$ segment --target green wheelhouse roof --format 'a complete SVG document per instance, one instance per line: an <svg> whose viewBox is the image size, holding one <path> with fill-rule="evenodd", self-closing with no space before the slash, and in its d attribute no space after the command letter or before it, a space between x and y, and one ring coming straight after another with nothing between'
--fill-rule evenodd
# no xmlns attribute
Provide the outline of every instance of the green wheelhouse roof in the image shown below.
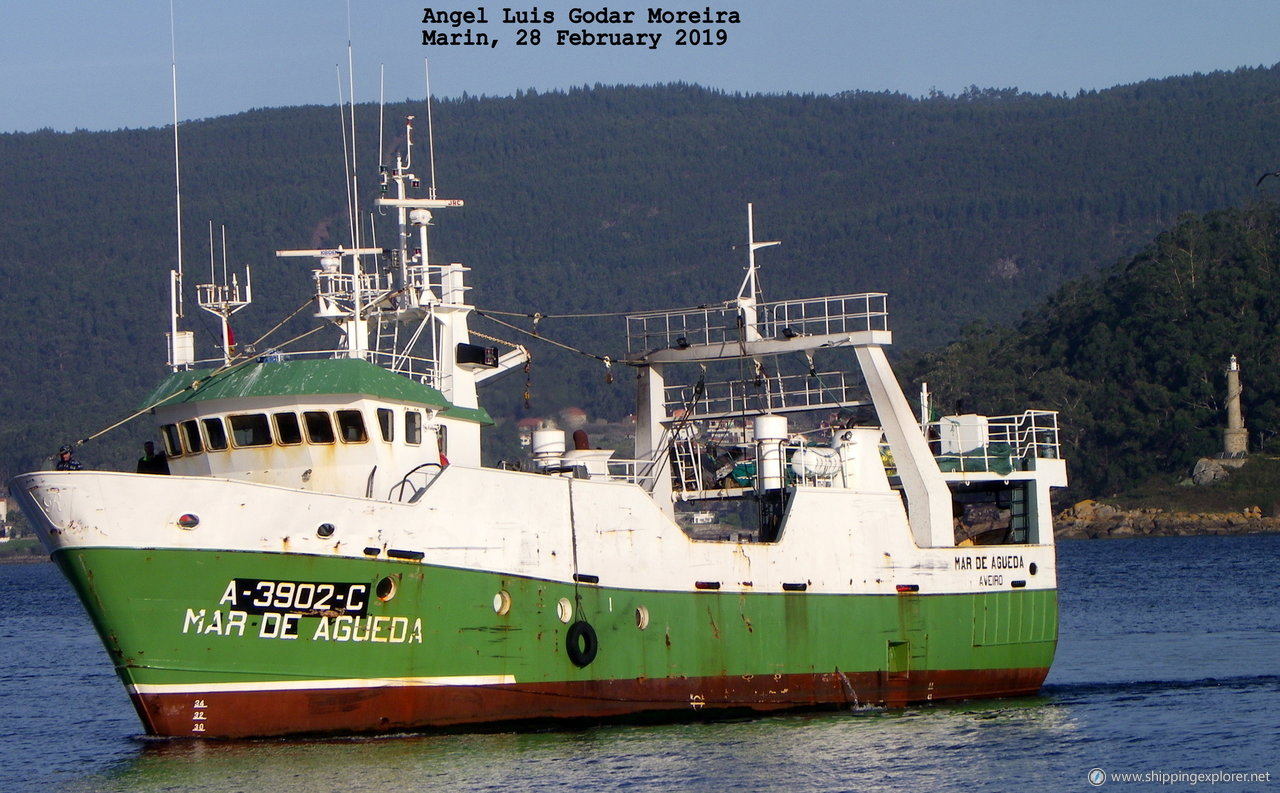
<svg viewBox="0 0 1280 793"><path fill-rule="evenodd" d="M359 359L298 359L284 362L252 362L218 373L211 369L172 372L145 398L142 407L169 405L217 400L283 396L312 397L339 395L361 396L420 405L441 412L442 416L486 424L494 423L484 408L464 408L453 405L437 390Z"/></svg>

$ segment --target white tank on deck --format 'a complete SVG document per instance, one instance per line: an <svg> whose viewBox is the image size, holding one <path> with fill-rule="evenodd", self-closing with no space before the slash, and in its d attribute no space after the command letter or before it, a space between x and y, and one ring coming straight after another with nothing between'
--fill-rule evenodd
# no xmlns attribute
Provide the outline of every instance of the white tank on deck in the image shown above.
<svg viewBox="0 0 1280 793"><path fill-rule="evenodd" d="M804 446L797 449L792 456L790 468L800 480L828 480L840 473L842 462L837 449L825 446Z"/></svg>
<svg viewBox="0 0 1280 793"><path fill-rule="evenodd" d="M843 487L863 492L889 492L891 489L881 456L880 441L883 431L877 427L858 427L837 430L831 443L841 459L844 477Z"/></svg>
<svg viewBox="0 0 1280 793"><path fill-rule="evenodd" d="M758 415L753 419L753 435L758 446L757 459L757 491L781 489L784 484L785 448L788 435L788 423L786 417L772 414Z"/></svg>
<svg viewBox="0 0 1280 793"><path fill-rule="evenodd" d="M942 416L938 424L942 454L961 454L983 448L988 445L988 420L986 416L975 414L963 414L959 415Z"/></svg>
<svg viewBox="0 0 1280 793"><path fill-rule="evenodd" d="M566 449L565 433L557 428L540 428L532 432L531 441L531 450L534 463L537 468L543 470L561 465Z"/></svg>

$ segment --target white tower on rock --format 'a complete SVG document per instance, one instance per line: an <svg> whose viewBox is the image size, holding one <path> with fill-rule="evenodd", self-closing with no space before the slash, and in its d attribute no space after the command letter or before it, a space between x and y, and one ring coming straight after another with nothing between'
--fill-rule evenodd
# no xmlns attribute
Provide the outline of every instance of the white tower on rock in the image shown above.
<svg viewBox="0 0 1280 793"><path fill-rule="evenodd" d="M1239 365L1236 356L1232 355L1226 372L1227 378L1227 426L1223 433L1224 447L1224 457L1240 457L1247 454L1247 431L1244 426L1241 408L1241 389Z"/></svg>

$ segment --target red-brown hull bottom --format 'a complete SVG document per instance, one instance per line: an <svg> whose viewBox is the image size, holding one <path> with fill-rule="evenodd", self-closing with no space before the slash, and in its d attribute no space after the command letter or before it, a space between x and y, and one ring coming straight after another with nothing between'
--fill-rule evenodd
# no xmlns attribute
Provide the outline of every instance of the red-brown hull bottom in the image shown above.
<svg viewBox="0 0 1280 793"><path fill-rule="evenodd" d="M134 694L134 704L150 734L169 737L238 738L312 734L393 732L511 724L523 722L604 721L638 718L667 721L708 719L752 713L874 705L897 707L933 701L1032 695L1039 690L1049 670L1044 668L917 672L902 677L878 672L619 680L478 686L432 686L191 693Z"/></svg>

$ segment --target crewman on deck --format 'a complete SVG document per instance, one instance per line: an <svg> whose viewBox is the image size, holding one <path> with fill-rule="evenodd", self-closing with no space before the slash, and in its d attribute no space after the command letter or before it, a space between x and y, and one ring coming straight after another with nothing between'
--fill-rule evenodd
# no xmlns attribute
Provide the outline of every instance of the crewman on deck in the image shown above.
<svg viewBox="0 0 1280 793"><path fill-rule="evenodd" d="M67 471L82 470L82 464L74 458L73 449L72 445L64 445L60 447L58 454L58 460L55 466L56 470Z"/></svg>
<svg viewBox="0 0 1280 793"><path fill-rule="evenodd" d="M153 441L145 441L144 446L144 454L139 460L137 466L137 473L144 474L157 474L166 475L170 473L166 454L162 452L156 453Z"/></svg>

